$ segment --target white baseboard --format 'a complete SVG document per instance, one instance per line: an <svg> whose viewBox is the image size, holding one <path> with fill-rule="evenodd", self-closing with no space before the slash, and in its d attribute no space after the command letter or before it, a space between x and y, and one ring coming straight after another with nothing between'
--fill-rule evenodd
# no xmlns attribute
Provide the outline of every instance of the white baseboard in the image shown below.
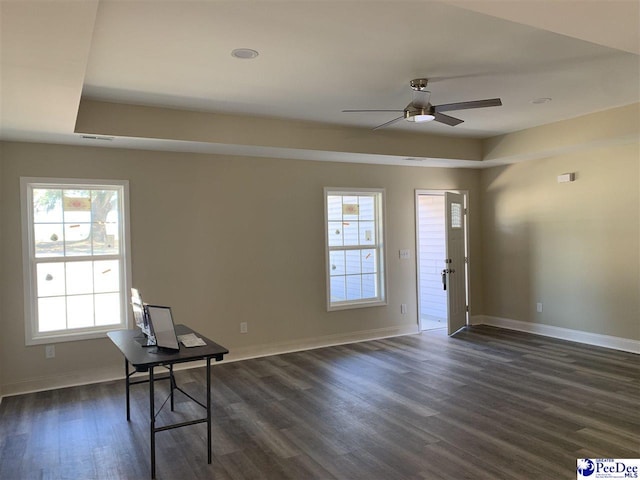
<svg viewBox="0 0 640 480"><path fill-rule="evenodd" d="M227 355L225 359L226 362L236 361L262 357L272 355L288 353L359 342L419 333L418 324L407 326L382 328L350 333L330 335L321 337L278 343L236 348Z"/></svg>
<svg viewBox="0 0 640 480"><path fill-rule="evenodd" d="M365 341L419 333L417 325L382 328L350 333L330 335L293 341L236 348L232 349L222 362L214 362L213 365L267 356ZM59 375L35 378L19 382L2 385L1 390L0 402L5 397L41 391L124 379L124 369L122 365L114 366L86 371L78 371ZM180 370L205 366L205 361L199 361L176 365L174 370Z"/></svg>
<svg viewBox="0 0 640 480"><path fill-rule="evenodd" d="M559 339L592 345L639 354L640 354L640 341L618 337L564 328L538 323L526 322L504 318L485 315L475 315L470 318L472 325L487 325L551 337Z"/></svg>

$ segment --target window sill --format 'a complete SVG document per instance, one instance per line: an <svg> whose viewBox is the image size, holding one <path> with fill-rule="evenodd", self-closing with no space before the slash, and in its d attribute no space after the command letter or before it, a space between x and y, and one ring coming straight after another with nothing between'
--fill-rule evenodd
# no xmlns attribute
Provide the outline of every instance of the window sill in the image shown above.
<svg viewBox="0 0 640 480"><path fill-rule="evenodd" d="M374 300L370 301L368 300L366 301L354 301L338 302L328 305L327 311L335 311L351 309L372 307L385 306L389 303L385 300Z"/></svg>
<svg viewBox="0 0 640 480"><path fill-rule="evenodd" d="M31 337L28 333L26 339L26 346L60 343L95 339L106 338L106 333L112 331L125 329L128 327L121 325L113 325L104 328L104 329L81 332L76 332L72 333L66 332L61 332L49 334L43 334Z"/></svg>

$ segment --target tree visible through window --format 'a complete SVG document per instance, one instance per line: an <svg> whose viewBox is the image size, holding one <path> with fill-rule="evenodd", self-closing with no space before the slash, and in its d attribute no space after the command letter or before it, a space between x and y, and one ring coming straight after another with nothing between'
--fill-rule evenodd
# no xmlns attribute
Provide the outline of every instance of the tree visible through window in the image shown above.
<svg viewBox="0 0 640 480"><path fill-rule="evenodd" d="M42 181L24 178L22 182L26 235L28 250L25 254L25 289L27 316L27 343L35 343L39 340L89 338L108 330L126 326L127 313L125 296L127 279L125 212L127 188L126 182L109 182L99 184L83 181Z"/></svg>
<svg viewBox="0 0 640 480"><path fill-rule="evenodd" d="M328 309L348 308L359 306L368 306L385 303L383 248L383 190L353 190L348 191L325 188L328 295Z"/></svg>

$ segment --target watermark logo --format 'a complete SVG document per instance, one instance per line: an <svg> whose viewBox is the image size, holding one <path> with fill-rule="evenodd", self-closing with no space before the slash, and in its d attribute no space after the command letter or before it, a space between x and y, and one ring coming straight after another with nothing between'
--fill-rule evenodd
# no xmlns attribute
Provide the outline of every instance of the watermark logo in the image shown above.
<svg viewBox="0 0 640 480"><path fill-rule="evenodd" d="M577 459L577 480L588 480L605 479L609 480L616 479L640 479L640 459L587 459Z"/></svg>
<svg viewBox="0 0 640 480"><path fill-rule="evenodd" d="M595 463L590 459L577 459L577 469L579 477L586 477L590 476L594 473L595 469Z"/></svg>

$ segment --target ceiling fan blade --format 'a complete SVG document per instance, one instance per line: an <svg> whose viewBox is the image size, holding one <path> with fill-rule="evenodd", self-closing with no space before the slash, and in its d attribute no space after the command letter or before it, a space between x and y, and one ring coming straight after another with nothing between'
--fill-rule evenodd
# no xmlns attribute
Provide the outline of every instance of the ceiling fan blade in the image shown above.
<svg viewBox="0 0 640 480"><path fill-rule="evenodd" d="M404 115L401 116L394 119L384 123L373 128L373 130L377 130L388 126L400 120L404 119Z"/></svg>
<svg viewBox="0 0 640 480"><path fill-rule="evenodd" d="M473 101L455 103L445 104L434 106L435 112L444 112L448 111L457 110L481 108L499 106L503 105L500 98L492 98L494 99L489 99Z"/></svg>
<svg viewBox="0 0 640 480"><path fill-rule="evenodd" d="M435 112L434 115L434 121L438 121L438 122L446 124L450 126L455 126L461 123L463 123L463 120L453 117L437 112Z"/></svg>
<svg viewBox="0 0 640 480"><path fill-rule="evenodd" d="M348 110L342 110L343 113L354 113L375 112L403 112L403 110L397 110L399 109L393 110L382 110L368 109L364 110L356 109L352 109Z"/></svg>

